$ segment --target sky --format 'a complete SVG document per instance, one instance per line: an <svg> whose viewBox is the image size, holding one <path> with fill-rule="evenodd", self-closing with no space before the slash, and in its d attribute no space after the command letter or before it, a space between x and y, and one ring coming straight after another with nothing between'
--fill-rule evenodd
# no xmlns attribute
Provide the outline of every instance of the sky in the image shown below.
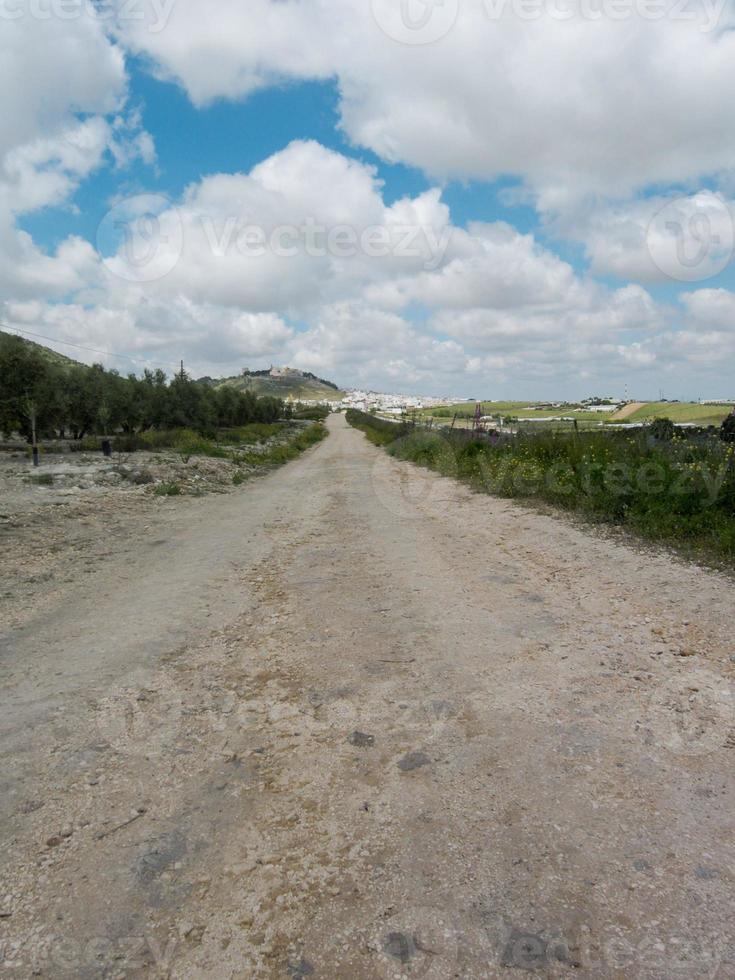
<svg viewBox="0 0 735 980"><path fill-rule="evenodd" d="M731 0L264 0L22 0L0 0L0 324L86 362L98 361L126 373L156 365L172 372L182 358L192 376L226 376L274 364L298 367L352 388L477 398L735 398L735 125L730 100L735 87L735 11Z"/></svg>

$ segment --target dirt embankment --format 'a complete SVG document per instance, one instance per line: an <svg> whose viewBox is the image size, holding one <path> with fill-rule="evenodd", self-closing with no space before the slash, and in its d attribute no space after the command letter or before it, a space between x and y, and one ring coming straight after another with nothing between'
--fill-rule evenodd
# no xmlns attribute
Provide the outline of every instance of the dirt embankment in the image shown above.
<svg viewBox="0 0 735 980"><path fill-rule="evenodd" d="M645 407L645 403L632 402L617 411L609 417L608 421L622 421L629 418L641 409Z"/></svg>

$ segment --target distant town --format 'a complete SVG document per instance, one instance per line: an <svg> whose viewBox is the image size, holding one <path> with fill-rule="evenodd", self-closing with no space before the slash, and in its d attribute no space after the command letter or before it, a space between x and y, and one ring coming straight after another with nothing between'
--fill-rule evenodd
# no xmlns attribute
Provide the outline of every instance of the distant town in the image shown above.
<svg viewBox="0 0 735 980"><path fill-rule="evenodd" d="M377 411L382 413L399 415L414 409L423 409L455 404L468 400L453 397L447 398L376 392L356 389L346 391L344 399L330 403L330 407L336 410L354 408L364 411Z"/></svg>
<svg viewBox="0 0 735 980"><path fill-rule="evenodd" d="M549 400L508 401L497 399L423 395L376 391L371 389L344 389L309 372L286 366L272 366L268 369L254 371L244 368L240 375L245 378L263 377L278 384L297 384L291 391L284 387L282 397L287 401L297 401L307 406L326 405L333 411L352 409L388 416L399 416L416 411L432 414L431 409L455 409L461 417L467 412L466 405L481 404L481 422L496 422L500 417L520 423L533 421L554 423L598 419L600 425L607 421L627 422L634 427L660 414L665 415L676 406L681 406L674 413L677 424L686 426L709 421L705 407L712 406L717 409L735 404L735 398L707 399L684 403L676 399L666 399L661 392L658 402L634 399L629 396L595 395L577 401ZM316 384L320 397L304 397L300 392L299 381ZM701 406L700 410L684 411L684 406ZM446 416L446 411L436 411L437 415Z"/></svg>

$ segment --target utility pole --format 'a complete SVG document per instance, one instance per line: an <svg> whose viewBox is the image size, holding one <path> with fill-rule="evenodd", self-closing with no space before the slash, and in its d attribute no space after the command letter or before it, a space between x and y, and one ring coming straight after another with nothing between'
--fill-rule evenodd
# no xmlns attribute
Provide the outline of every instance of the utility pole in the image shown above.
<svg viewBox="0 0 735 980"><path fill-rule="evenodd" d="M39 453L37 441L37 412L35 402L31 399L29 399L28 406L32 432L32 456L34 468L39 466Z"/></svg>

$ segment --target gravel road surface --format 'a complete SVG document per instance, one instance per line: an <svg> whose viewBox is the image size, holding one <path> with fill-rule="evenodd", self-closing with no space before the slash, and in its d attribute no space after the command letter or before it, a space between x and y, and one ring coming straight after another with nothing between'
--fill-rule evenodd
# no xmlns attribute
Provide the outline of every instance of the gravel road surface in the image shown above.
<svg viewBox="0 0 735 980"><path fill-rule="evenodd" d="M117 547L97 553L91 574L70 573L42 602L0 628L0 820L0 975L11 977L315 978L508 978L529 976L603 978L733 978L733 887L735 880L735 651L732 583L722 576L466 488L391 458L332 415L329 439L293 463L231 495L171 501L144 534L127 511L115 528Z"/></svg>

